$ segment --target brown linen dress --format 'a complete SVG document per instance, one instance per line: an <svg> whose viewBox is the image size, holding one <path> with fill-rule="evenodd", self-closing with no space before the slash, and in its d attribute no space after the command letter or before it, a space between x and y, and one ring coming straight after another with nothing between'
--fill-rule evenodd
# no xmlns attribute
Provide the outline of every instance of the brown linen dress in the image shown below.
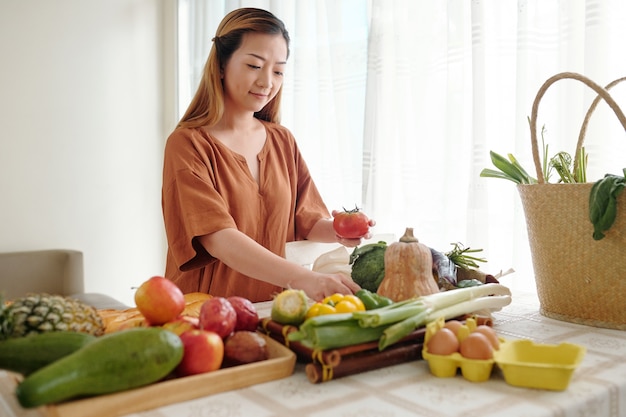
<svg viewBox="0 0 626 417"><path fill-rule="evenodd" d="M240 295L254 302L269 300L282 289L239 273L214 258L197 242L196 237L231 227L239 230L276 254L285 256L285 242L304 239L317 221L330 216L290 131L279 124L264 122L267 134L266 142L259 154L259 185L252 177L244 157L234 152L200 128L183 128L175 130L167 140L164 157L162 205L168 248L165 276L177 284L184 293L203 292L218 296Z"/></svg>

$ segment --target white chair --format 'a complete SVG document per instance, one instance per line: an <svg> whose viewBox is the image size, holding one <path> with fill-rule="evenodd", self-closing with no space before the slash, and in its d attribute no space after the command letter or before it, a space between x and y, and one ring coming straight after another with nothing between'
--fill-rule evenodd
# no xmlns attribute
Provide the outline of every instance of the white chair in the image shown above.
<svg viewBox="0 0 626 417"><path fill-rule="evenodd" d="M72 297L80 300L99 309L125 309L129 307L114 298L104 294L84 292L84 276L83 253L75 250L61 249L52 249L50 250L40 250L0 253L0 291L3 295L5 301L24 296L28 293L46 293Z"/></svg>

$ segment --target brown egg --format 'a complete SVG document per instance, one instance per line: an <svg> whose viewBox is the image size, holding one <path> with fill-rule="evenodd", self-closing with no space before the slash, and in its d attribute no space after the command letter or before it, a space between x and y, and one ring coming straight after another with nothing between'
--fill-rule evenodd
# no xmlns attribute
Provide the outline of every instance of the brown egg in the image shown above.
<svg viewBox="0 0 626 417"><path fill-rule="evenodd" d="M445 321L444 327L449 329L456 335L458 335L458 331L463 325L460 321L456 320L450 320L446 322Z"/></svg>
<svg viewBox="0 0 626 417"><path fill-rule="evenodd" d="M460 344L460 352L463 357L470 359L476 359L485 360L493 358L493 348L488 338L483 334L479 332L471 332Z"/></svg>
<svg viewBox="0 0 626 417"><path fill-rule="evenodd" d="M432 354L441 355L448 355L458 351L459 346L459 342L456 336L450 329L446 328L442 328L439 330L430 337L427 346L428 352Z"/></svg>
<svg viewBox="0 0 626 417"><path fill-rule="evenodd" d="M475 328L474 332L478 332L484 334L489 340L494 350L500 349L499 348L499 340L497 335L494 329L486 325L480 325Z"/></svg>

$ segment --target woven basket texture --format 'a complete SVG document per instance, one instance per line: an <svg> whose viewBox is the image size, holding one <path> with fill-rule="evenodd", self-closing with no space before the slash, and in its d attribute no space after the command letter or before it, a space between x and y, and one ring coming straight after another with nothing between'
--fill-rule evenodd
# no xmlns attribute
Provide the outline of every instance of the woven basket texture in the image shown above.
<svg viewBox="0 0 626 417"><path fill-rule="evenodd" d="M626 79L620 78L603 87L583 75L567 72L557 74L546 81L540 89L534 102L530 120L531 142L538 184L521 184L517 186L525 216L541 314L558 320L598 327L626 330L626 192L622 192L617 201L617 219L601 240L593 240L593 226L589 218L589 195L594 182L582 183L552 184L545 182L538 150L537 135L537 116L539 103L549 86L562 79L574 79L582 82L599 94L592 104L583 122L575 153L575 167L579 163L578 159L584 140L587 124L598 103L603 100L611 107L626 131L626 117L607 90Z"/></svg>
<svg viewBox="0 0 626 417"><path fill-rule="evenodd" d="M518 189L524 210L541 314L555 319L593 326L626 330L626 192L618 197L618 211L616 222L603 239L597 241L592 238L593 227L589 219L588 211L591 183L578 184L545 184L519 185Z"/></svg>

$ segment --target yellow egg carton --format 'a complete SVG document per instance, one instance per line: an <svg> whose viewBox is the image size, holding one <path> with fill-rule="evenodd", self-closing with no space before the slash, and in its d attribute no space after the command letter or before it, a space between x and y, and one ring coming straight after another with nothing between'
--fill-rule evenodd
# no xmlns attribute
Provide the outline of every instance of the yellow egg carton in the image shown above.
<svg viewBox="0 0 626 417"><path fill-rule="evenodd" d="M567 342L556 344L540 344L527 339L510 341L500 338L500 349L494 350L493 359L485 360L466 359L457 352L450 355L435 355L428 352L427 345L430 337L445 325L445 321L440 319L427 325L422 356L428 363L431 373L438 377L452 377L456 375L459 367L464 378L473 382L483 382L490 378L494 365L498 366L501 370L506 383L514 386L539 389L554 390L564 390L568 387L572 374L581 362L586 352L585 347ZM459 330L458 336L460 341L476 328L476 321L470 317Z"/></svg>
<svg viewBox="0 0 626 417"><path fill-rule="evenodd" d="M551 390L564 390L568 387L572 374L581 362L586 352L586 347L566 342L558 344L541 344L525 339L508 342L498 350L494 352L494 360L502 371L505 381L509 384L515 386Z"/></svg>
<svg viewBox="0 0 626 417"><path fill-rule="evenodd" d="M495 361L491 359L484 360L464 358L460 353L456 352L449 355L442 355L432 354L428 352L427 345L430 337L445 325L445 319L441 318L426 325L426 331L422 356L428 363L431 373L438 377L452 377L456 375L459 367L464 378L473 382L482 382L488 380L492 372ZM477 325L475 319L469 317L459 329L457 335L460 340L461 340L474 330ZM502 338L500 341L502 346L504 341Z"/></svg>

